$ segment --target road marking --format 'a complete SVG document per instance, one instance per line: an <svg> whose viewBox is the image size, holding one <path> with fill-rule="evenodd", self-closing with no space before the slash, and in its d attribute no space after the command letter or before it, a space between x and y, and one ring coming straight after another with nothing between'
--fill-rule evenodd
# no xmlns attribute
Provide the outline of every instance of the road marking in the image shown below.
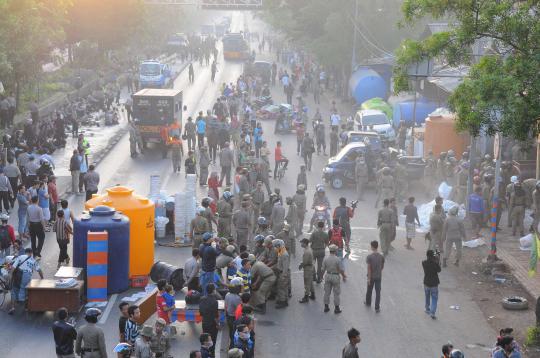
<svg viewBox="0 0 540 358"><path fill-rule="evenodd" d="M110 299L105 310L98 323L101 324L105 324L111 311L113 306L115 303L118 296L118 294L113 294Z"/></svg>

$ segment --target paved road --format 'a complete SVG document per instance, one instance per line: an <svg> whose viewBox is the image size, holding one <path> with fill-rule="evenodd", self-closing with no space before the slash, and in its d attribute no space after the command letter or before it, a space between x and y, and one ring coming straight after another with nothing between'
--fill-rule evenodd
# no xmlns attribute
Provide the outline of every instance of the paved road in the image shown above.
<svg viewBox="0 0 540 358"><path fill-rule="evenodd" d="M463 347L468 357L485 357L487 353L480 348L465 348L468 344L476 347L491 346L495 333L486 322L478 307L460 285L451 268L442 273L441 278L439 320L433 321L423 311L423 295L421 265L425 249L423 241L419 237L414 244L416 250L410 251L403 249L404 231L399 231L395 252L388 258L383 277L382 313L377 314L363 306L366 270L364 263L370 241L378 237L374 227L376 212L372 207L376 196L368 194L365 201L360 204L352 222L353 228L352 254L346 264L349 279L342 287L342 308L344 312L339 316L322 313L322 284L316 288L317 300L306 305L295 303L303 294L301 273L296 270L298 259L292 261L293 296L287 309L276 311L271 305L266 315L257 316L257 357L337 357L346 341L346 330L353 326L361 331L363 340L360 346L360 356L385 357L397 356L412 357L435 357L440 351L440 346L450 340L457 346ZM178 192L184 185L184 174L172 174L170 160L162 160L160 152L156 150L135 159L129 158L129 142L126 135L101 163L99 169L103 188L117 184L128 185L141 194L148 194L150 174L162 175L163 189L170 193ZM4 353L10 358L40 352L40 357L55 357L49 328L52 318L52 314L30 315L22 313L12 318L3 313L0 322L0 341L13 342ZM185 117L211 107L218 92L218 83L235 81L242 71L239 63L221 62L215 84L210 84L210 67L195 65L196 84L189 85L186 72L177 79L175 87L184 89L184 100L188 108ZM273 136L273 123L262 123L271 149L277 140L282 140L285 154L291 161L286 177L279 185L285 197L294 194L298 169L302 162L295 152L296 140L294 135ZM196 348L200 327L190 324L178 325L180 334L174 343L174 357L185 357L190 349ZM102 327L106 330L107 345L111 350L116 342L117 303L132 291L111 300L112 310ZM156 259L181 265L190 254L190 249L156 247ZM54 272L57 250L54 239L49 235L44 249L45 273L50 276ZM314 156L313 170L309 176L308 198L312 198L314 185L320 181L321 171L328 157ZM339 191L327 190L334 206L340 196L355 198L351 188ZM233 27L243 26L244 15L234 12ZM71 197L71 206L79 210L83 204L81 197ZM284 95L277 86L273 91L276 101L284 101ZM328 103L322 103L321 108L323 116L329 116ZM206 195L206 189L197 188L199 198ZM460 305L460 310L450 310L449 305ZM308 100L311 109L315 106ZM250 23L250 28L258 27Z"/></svg>

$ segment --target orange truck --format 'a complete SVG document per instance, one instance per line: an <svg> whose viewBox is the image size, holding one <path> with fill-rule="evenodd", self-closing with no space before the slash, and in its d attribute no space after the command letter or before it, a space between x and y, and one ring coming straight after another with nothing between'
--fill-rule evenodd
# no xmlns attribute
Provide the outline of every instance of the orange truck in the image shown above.
<svg viewBox="0 0 540 358"><path fill-rule="evenodd" d="M139 91L133 95L133 119L140 136L144 148L146 148L148 143L156 143L161 146L163 152L163 156L166 157L169 147L181 137L182 127L182 100L183 94L181 90L173 89L153 89L147 88Z"/></svg>

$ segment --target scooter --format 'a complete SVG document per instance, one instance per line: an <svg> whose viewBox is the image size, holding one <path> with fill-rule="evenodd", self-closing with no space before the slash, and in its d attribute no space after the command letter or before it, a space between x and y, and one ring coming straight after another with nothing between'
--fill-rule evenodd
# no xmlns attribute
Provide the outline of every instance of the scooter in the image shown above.
<svg viewBox="0 0 540 358"><path fill-rule="evenodd" d="M326 205L319 205L314 207L314 210L310 225L311 228L316 226L316 223L321 222L325 222L327 226L326 226L324 230L330 229L331 225L330 216L328 208Z"/></svg>

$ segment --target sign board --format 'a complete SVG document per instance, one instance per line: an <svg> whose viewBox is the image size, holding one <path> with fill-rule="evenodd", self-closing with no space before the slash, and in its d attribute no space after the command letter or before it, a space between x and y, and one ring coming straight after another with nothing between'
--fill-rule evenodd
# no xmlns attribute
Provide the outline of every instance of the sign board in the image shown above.
<svg viewBox="0 0 540 358"><path fill-rule="evenodd" d="M410 64L407 69L407 75L411 77L428 77L432 75L433 69L433 64L431 59L427 59L422 61L421 61Z"/></svg>

